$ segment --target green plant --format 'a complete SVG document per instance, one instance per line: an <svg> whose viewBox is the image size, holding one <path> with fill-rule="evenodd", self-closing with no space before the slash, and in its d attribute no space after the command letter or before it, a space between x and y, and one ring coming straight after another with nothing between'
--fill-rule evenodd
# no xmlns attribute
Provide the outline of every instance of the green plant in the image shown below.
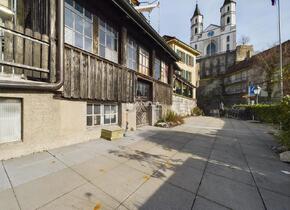
<svg viewBox="0 0 290 210"><path fill-rule="evenodd" d="M177 124L179 123L183 124L184 122L184 120L182 116L180 115L179 115L173 111L169 111L165 114L164 119L165 122L177 123Z"/></svg>
<svg viewBox="0 0 290 210"><path fill-rule="evenodd" d="M191 115L194 116L200 116L204 115L203 111L198 107L196 107L191 110Z"/></svg>
<svg viewBox="0 0 290 210"><path fill-rule="evenodd" d="M262 122L268 123L279 124L281 123L282 127L282 130L279 136L281 144L285 146L289 149L290 149L290 96L285 96L282 101L281 103L277 104L267 105L269 104L248 105L235 105L234 108L239 109L243 108L249 113Z"/></svg>

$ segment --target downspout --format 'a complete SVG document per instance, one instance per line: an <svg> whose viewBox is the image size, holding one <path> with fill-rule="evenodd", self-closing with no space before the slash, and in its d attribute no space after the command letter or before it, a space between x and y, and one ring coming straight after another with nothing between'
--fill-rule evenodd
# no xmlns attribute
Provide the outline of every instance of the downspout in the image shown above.
<svg viewBox="0 0 290 210"><path fill-rule="evenodd" d="M21 82L5 81L1 81L0 79L0 90L1 88L12 89L21 89L40 90L55 91L59 89L63 86L64 78L63 68L64 58L64 5L64 0L57 0L58 3L57 8L57 15L58 19L57 24L57 31L58 35L57 40L57 76L56 74L58 80L56 83L52 83L48 84L47 83L41 84L37 84L29 82Z"/></svg>

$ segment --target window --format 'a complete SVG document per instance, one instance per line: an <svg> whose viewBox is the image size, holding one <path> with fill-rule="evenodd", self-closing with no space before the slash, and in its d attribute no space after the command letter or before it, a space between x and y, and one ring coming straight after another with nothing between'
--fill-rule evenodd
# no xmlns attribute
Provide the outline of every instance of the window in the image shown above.
<svg viewBox="0 0 290 210"><path fill-rule="evenodd" d="M227 9L228 13L230 10L230 6L228 6Z"/></svg>
<svg viewBox="0 0 290 210"><path fill-rule="evenodd" d="M165 83L168 83L168 66L165 62L161 62L161 81Z"/></svg>
<svg viewBox="0 0 290 210"><path fill-rule="evenodd" d="M148 50L147 52L144 48L140 47L139 52L139 72L145 75L148 75L149 77L149 55Z"/></svg>
<svg viewBox="0 0 290 210"><path fill-rule="evenodd" d="M198 29L196 27L195 29L195 34L197 34L198 33Z"/></svg>
<svg viewBox="0 0 290 210"><path fill-rule="evenodd" d="M118 38L119 34L118 34L117 30L116 30L106 22L101 19L99 19L99 24L100 22L99 29L99 54L100 56L116 63L118 63Z"/></svg>
<svg viewBox="0 0 290 210"><path fill-rule="evenodd" d="M117 122L118 109L116 105L105 105L104 108L104 123L105 125L116 124Z"/></svg>
<svg viewBox="0 0 290 210"><path fill-rule="evenodd" d="M118 106L116 105L102 105L98 104L88 103L87 106L87 126L90 127L102 125L106 125L117 124L118 118Z"/></svg>
<svg viewBox="0 0 290 210"><path fill-rule="evenodd" d="M227 45L227 51L231 50L230 49L230 45L228 43Z"/></svg>
<svg viewBox="0 0 290 210"><path fill-rule="evenodd" d="M212 55L216 53L216 47L215 43L211 42L213 43L211 43L207 46L207 50L205 51L207 51L207 55Z"/></svg>
<svg viewBox="0 0 290 210"><path fill-rule="evenodd" d="M231 20L230 17L227 17L227 24L230 24Z"/></svg>
<svg viewBox="0 0 290 210"><path fill-rule="evenodd" d="M160 80L161 76L161 61L159 59L155 58L154 67L154 77L156 80Z"/></svg>
<svg viewBox="0 0 290 210"><path fill-rule="evenodd" d="M128 52L127 59L127 67L133 70L137 70L137 43L133 40L129 38L127 41Z"/></svg>
<svg viewBox="0 0 290 210"><path fill-rule="evenodd" d="M151 87L149 83L138 80L137 85L137 97L138 97L148 100L150 99L150 94L151 90L150 92L151 88L149 87Z"/></svg>
<svg viewBox="0 0 290 210"><path fill-rule="evenodd" d="M190 66L193 66L194 60L195 59L191 56L187 54L186 55L186 64Z"/></svg>
<svg viewBox="0 0 290 210"><path fill-rule="evenodd" d="M227 42L230 42L230 36L227 36Z"/></svg>
<svg viewBox="0 0 290 210"><path fill-rule="evenodd" d="M74 46L90 52L92 52L93 40L93 21L92 14L87 10L80 5L75 1L71 0L66 0L65 7L65 42Z"/></svg>
<svg viewBox="0 0 290 210"><path fill-rule="evenodd" d="M197 49L197 44L195 44L195 49Z"/></svg>
<svg viewBox="0 0 290 210"><path fill-rule="evenodd" d="M179 50L177 50L177 53L179 57L180 57L182 62L185 63L186 61L186 57L185 53Z"/></svg>
<svg viewBox="0 0 290 210"><path fill-rule="evenodd" d="M22 122L21 124L22 118L22 103L21 99L16 99L0 98L0 144L5 143L17 141L21 141L21 132Z"/></svg>

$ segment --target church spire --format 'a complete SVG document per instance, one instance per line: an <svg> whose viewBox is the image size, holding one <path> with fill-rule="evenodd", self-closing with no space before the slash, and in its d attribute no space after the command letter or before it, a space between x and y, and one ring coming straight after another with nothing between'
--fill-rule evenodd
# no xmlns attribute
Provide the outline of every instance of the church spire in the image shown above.
<svg viewBox="0 0 290 210"><path fill-rule="evenodd" d="M201 15L200 16L202 15L198 6L198 4L196 1L196 6L194 14L194 17L197 16Z"/></svg>
<svg viewBox="0 0 290 210"><path fill-rule="evenodd" d="M233 0L225 0L223 6L224 6L231 3L235 3L235 1Z"/></svg>

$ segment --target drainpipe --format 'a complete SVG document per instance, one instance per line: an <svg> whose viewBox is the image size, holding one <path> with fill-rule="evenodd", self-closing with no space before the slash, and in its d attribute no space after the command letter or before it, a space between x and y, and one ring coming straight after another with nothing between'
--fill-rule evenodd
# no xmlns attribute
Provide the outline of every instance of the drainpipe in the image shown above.
<svg viewBox="0 0 290 210"><path fill-rule="evenodd" d="M63 86L64 76L63 70L64 56L64 4L64 0L57 0L58 4L57 5L57 15L58 19L57 24L57 31L58 35L57 44L57 69L58 71L57 76L59 77L57 82L48 84L47 83L43 84L36 84L29 82L24 82L26 81L21 82L5 81L1 81L0 79L0 88L13 89L21 89L40 90L55 91L59 89Z"/></svg>

